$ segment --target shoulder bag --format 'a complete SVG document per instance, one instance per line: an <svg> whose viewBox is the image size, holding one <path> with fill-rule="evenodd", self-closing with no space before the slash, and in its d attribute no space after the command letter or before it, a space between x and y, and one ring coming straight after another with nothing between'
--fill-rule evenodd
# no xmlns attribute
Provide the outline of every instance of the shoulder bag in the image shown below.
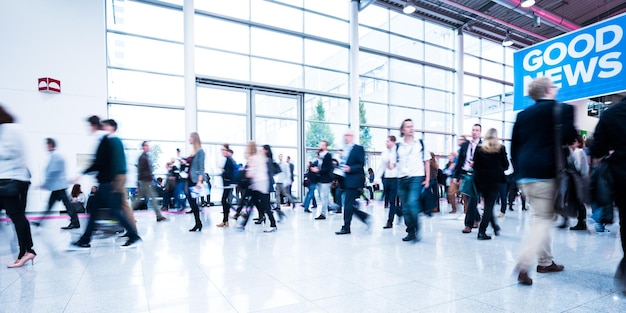
<svg viewBox="0 0 626 313"><path fill-rule="evenodd" d="M583 181L580 175L576 170L569 158L567 164L564 163L564 148L561 144L561 103L555 103L554 109L555 135L555 152L557 169L556 178L556 190L554 206L555 213L571 217L576 217L578 212L578 208L583 202Z"/></svg>

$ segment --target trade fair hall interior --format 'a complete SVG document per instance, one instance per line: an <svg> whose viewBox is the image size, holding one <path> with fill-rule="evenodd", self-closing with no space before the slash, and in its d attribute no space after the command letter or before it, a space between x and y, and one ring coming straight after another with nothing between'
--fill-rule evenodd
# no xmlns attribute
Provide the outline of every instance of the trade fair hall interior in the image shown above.
<svg viewBox="0 0 626 313"><path fill-rule="evenodd" d="M549 77L559 91L555 99L573 106L575 130L585 139L591 138L602 114L626 96L624 64L626 1L504 0L159 0L54 1L0 1L0 40L3 44L0 61L0 106L15 118L19 139L0 136L4 142L19 142L30 179L25 210L32 238L32 251L26 249L6 207L0 208L0 307L1 312L553 312L626 312L626 293L613 276L623 256L617 207L611 223L597 223L588 204L584 230L571 230L578 220L556 216L551 226L553 260L566 268L560 273L544 273L531 270L532 287L520 283L516 263L533 222L533 206L514 186L492 209L500 230L489 230L492 240L477 240L478 229L466 228L463 195L447 192L453 178L444 174L436 184L437 206L418 215L418 238L408 240L406 218L394 215L382 184L388 136L402 140L400 127L410 118L415 140L423 145L422 158L443 171L458 155L462 139L471 140L476 123L482 140L492 128L509 156L517 114L534 104L526 87L536 78ZM80 201L86 207L102 177L83 173L92 164L104 137L87 122L93 116L116 123L117 131L110 141L123 143L125 177L123 202L133 209L126 218L141 239L121 237L119 217L99 218L90 242L83 245L90 212L70 213L63 201L56 201L46 214L51 193L47 186L52 154L63 160L68 207ZM270 196L275 226L252 209L246 226L236 218L243 197L221 177L228 155L237 164L246 165L252 140L260 150L267 144L282 171L272 178L289 196ZM305 179L323 141L339 169L354 147L343 140L350 136L363 150L366 182L354 211L366 212L367 219L353 218L349 234L337 234L345 225L341 184L331 184L330 195L317 188L313 201L304 203L311 186ZM199 215L192 214L187 179L171 169L187 159L195 169L199 144L204 155L202 180L210 181L209 195L196 198ZM138 190L147 168L156 196L152 202ZM225 213L221 196L229 188L233 193ZM482 216L485 200L476 205Z"/></svg>

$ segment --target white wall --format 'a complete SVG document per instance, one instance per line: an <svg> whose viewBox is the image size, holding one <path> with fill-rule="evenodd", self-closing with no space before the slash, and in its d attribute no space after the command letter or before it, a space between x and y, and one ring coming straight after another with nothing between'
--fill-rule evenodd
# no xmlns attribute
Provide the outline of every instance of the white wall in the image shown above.
<svg viewBox="0 0 626 313"><path fill-rule="evenodd" d="M575 107L575 115L574 119L577 130L585 130L591 135L594 131L597 124L600 119L596 117L592 117L588 116L587 112L587 108L588 100L580 100L578 101L568 102Z"/></svg>
<svg viewBox="0 0 626 313"><path fill-rule="evenodd" d="M105 1L89 0L30 0L26 1L0 1L0 8L0 93L0 101L18 120L25 130L26 158L33 177L27 211L42 211L49 193L37 191L35 187L42 183L44 170L47 163L44 138L49 137L57 140L59 152L65 157L70 178L75 177L78 171L76 164L76 154L93 153L94 143L88 132L86 118L93 114L106 117L107 113L106 45ZM37 90L38 77L51 77L61 80L61 94L42 93ZM84 178L80 182L83 186L83 191L88 194L93 178Z"/></svg>

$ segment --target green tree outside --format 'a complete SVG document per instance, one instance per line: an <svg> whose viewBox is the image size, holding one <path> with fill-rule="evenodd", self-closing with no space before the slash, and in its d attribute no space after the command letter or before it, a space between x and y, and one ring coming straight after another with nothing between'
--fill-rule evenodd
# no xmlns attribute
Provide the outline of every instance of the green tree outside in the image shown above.
<svg viewBox="0 0 626 313"><path fill-rule="evenodd" d="M307 148L317 147L320 141L325 140L329 142L329 150L334 144L334 136L331 130L329 125L324 122L326 122L325 115L325 111L322 100L318 99L314 112L310 120L308 129L305 138L305 144Z"/></svg>
<svg viewBox="0 0 626 313"><path fill-rule="evenodd" d="M364 148L365 151L369 151L372 149L371 144L372 137L370 133L370 127L366 126L360 126L359 133L359 137L360 143ZM367 123L365 107L363 101L359 101L359 113L360 125L363 125Z"/></svg>

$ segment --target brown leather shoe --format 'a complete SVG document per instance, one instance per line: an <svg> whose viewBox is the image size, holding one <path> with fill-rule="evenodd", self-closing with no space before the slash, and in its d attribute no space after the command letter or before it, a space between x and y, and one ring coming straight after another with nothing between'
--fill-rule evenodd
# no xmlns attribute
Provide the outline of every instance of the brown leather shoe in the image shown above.
<svg viewBox="0 0 626 313"><path fill-rule="evenodd" d="M524 285L528 285L528 286L532 285L533 282L531 278L529 277L527 272L525 271L520 271L518 277L518 283Z"/></svg>
<svg viewBox="0 0 626 313"><path fill-rule="evenodd" d="M551 265L547 266L542 266L538 265L537 268L537 272L541 273L558 272L563 271L564 267L563 265L559 265L555 263L554 264L554 260Z"/></svg>
<svg viewBox="0 0 626 313"><path fill-rule="evenodd" d="M470 227L465 227L462 231L462 233L471 233L472 228Z"/></svg>

